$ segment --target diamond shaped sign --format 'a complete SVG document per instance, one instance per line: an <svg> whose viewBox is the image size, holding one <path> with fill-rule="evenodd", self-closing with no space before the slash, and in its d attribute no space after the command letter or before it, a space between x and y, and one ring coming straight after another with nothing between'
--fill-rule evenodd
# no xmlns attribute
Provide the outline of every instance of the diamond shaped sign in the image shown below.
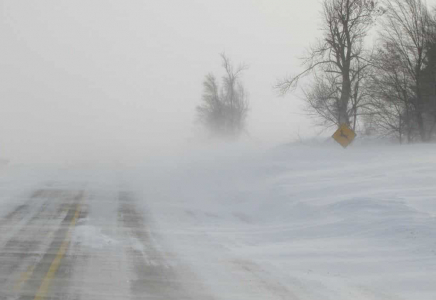
<svg viewBox="0 0 436 300"><path fill-rule="evenodd" d="M335 140L337 142L343 147L345 148L350 145L356 136L356 134L352 129L351 130L347 124L341 124L336 132L332 136Z"/></svg>

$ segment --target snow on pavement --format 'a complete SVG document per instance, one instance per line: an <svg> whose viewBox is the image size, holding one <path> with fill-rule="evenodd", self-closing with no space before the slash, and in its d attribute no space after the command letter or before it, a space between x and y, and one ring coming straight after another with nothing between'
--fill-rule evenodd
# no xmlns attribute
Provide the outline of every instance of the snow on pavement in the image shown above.
<svg viewBox="0 0 436 300"><path fill-rule="evenodd" d="M289 145L266 151L230 146L199 150L175 157L157 157L133 168L129 168L14 166L3 167L0 171L0 299L26 293L33 297L57 253L60 261L59 268L51 277L51 297L82 299L288 299L314 300L319 299L389 299L435 299L436 293L436 145L388 146L372 146L356 145L346 150L331 144L323 145ZM59 242L65 239L68 248L64 254ZM69 221L74 212L74 222Z"/></svg>

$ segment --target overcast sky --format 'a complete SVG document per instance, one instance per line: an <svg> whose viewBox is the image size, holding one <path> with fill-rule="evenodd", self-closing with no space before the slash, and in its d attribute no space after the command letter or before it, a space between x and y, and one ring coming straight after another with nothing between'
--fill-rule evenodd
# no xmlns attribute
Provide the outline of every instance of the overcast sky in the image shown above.
<svg viewBox="0 0 436 300"><path fill-rule="evenodd" d="M288 142L299 132L304 135L311 133L310 122L300 115L302 104L294 94L281 99L272 88L277 79L300 70L300 60L306 47L319 36L319 19L321 6L319 0L101 0L43 0L39 1L17 0L0 0L1 17L0 78L0 157L31 157L131 151L135 149L139 153L166 148L176 148L189 142L194 133L195 106L200 102L204 76L210 72L221 75L219 53L224 51L235 63L244 62L250 66L242 78L250 95L251 111L248 121L248 129L254 140L264 143L277 144Z"/></svg>

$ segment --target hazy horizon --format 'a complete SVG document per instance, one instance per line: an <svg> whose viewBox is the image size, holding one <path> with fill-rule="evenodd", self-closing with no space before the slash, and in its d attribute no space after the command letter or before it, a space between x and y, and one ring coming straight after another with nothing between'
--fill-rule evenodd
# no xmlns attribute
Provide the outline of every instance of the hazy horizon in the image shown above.
<svg viewBox="0 0 436 300"><path fill-rule="evenodd" d="M195 107L200 101L204 76L212 71L219 77L222 73L219 53L224 52L236 63L243 62L250 66L242 78L250 95L251 109L248 121L248 131L256 142L270 144L286 142L294 138L297 132L309 133L310 122L298 114L300 103L294 94L280 99L272 87L276 80L299 67L299 58L317 33L318 16L320 8L319 1L310 1L298 6L293 1L190 1L166 1L129 2L123 1L50 1L39 2L1 1L2 23L0 31L5 46L0 49L2 87L0 93L3 105L0 115L0 157L25 159L55 156L74 157L82 152L86 156L99 153L137 151L141 152L158 151L162 148L177 148L191 142L195 135Z"/></svg>
<svg viewBox="0 0 436 300"><path fill-rule="evenodd" d="M222 73L219 54L225 52L235 64L242 62L250 66L242 78L250 97L250 111L247 128L253 142L264 145L274 145L289 142L299 135L306 137L317 131L301 109L302 103L295 93L280 98L272 88L278 78L301 71L300 58L319 35L321 2L317 0L301 2L282 0L201 1L197 0L179 1L51 1L1 1L2 24L0 31L4 46L0 50L2 88L0 94L2 105L0 112L0 157L22 160L85 157L98 157L160 152L183 147L195 140L195 107L200 101L204 76L212 71L218 78Z"/></svg>

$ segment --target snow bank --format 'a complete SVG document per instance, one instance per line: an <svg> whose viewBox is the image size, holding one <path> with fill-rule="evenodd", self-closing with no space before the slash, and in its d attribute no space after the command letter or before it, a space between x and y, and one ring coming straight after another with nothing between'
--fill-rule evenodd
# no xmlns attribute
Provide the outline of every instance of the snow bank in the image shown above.
<svg viewBox="0 0 436 300"><path fill-rule="evenodd" d="M436 294L436 187L436 145L393 146L355 145L346 150L330 143L322 145L289 145L266 151L256 151L230 147L205 154L205 151L193 153L173 164L169 163L142 181L144 210L153 210L157 225L178 252L183 254L218 294L222 293L222 299L247 299L246 288L242 288L249 273L254 282L268 282L268 287L252 295L255 299L287 299L280 291L291 291L300 299L396 299L434 299Z"/></svg>

